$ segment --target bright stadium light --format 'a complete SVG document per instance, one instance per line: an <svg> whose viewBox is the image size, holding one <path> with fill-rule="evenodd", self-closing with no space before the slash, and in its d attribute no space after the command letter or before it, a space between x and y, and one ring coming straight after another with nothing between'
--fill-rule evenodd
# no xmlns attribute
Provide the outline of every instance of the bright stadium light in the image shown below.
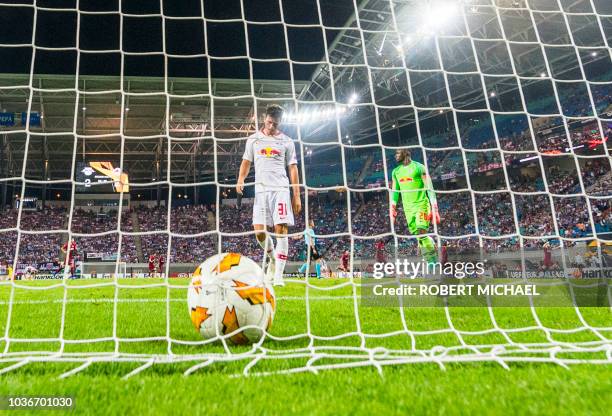
<svg viewBox="0 0 612 416"><path fill-rule="evenodd" d="M437 29L444 25L459 13L458 5L455 2L446 1L442 2L439 2L432 5L424 11L423 22L424 29Z"/></svg>
<svg viewBox="0 0 612 416"><path fill-rule="evenodd" d="M352 93L349 99L349 104L355 104L357 101L359 97L358 97L357 93Z"/></svg>
<svg viewBox="0 0 612 416"><path fill-rule="evenodd" d="M347 111L345 107L339 107L335 108L327 105L326 107L316 108L310 110L306 110L294 113L293 112L285 114L284 119L287 123L299 124L310 123L320 121L327 121L335 119L335 117L344 115Z"/></svg>

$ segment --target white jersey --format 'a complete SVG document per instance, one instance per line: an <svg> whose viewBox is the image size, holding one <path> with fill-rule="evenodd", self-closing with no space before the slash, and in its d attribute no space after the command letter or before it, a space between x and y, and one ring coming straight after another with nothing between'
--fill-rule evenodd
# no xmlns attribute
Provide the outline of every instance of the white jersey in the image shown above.
<svg viewBox="0 0 612 416"><path fill-rule="evenodd" d="M255 185L255 192L278 191L285 190L289 191L289 179L287 175L287 166L297 163L295 147L293 140L281 132L275 136L266 136L260 130L249 137L247 141L243 158L254 163L256 187Z"/></svg>

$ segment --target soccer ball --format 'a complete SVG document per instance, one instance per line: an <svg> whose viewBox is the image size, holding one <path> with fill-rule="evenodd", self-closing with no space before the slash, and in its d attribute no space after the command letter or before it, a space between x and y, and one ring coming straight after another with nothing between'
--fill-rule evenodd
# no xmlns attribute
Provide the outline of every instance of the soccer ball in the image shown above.
<svg viewBox="0 0 612 416"><path fill-rule="evenodd" d="M209 258L198 267L194 273L188 289L188 304L191 320L196 329L205 339L209 339L231 334L228 339L235 344L246 344L259 341L263 335L265 330L269 330L273 320L276 305L273 289L264 283L264 274L260 266L251 259L236 253L222 253Z"/></svg>

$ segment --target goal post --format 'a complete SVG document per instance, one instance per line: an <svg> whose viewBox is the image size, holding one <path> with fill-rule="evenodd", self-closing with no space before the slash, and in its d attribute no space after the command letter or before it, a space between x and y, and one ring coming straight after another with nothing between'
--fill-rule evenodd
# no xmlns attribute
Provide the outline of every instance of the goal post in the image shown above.
<svg viewBox="0 0 612 416"><path fill-rule="evenodd" d="M609 1L517 0L312 0L294 8L287 1L270 2L271 14L262 18L247 1L229 3L221 10L201 4L187 14L166 0L158 9L135 13L110 6L61 7L0 2L0 13L22 12L33 18L30 38L0 38L0 58L26 54L27 68L0 75L0 276L25 275L29 267L43 269L59 254L60 241L76 241L80 251L111 254L115 262L82 261L81 276L88 281L34 282L0 278L0 375L37 360L76 363L64 376L77 374L96 362L130 362L138 365L129 378L157 363L190 363L184 374L239 361L241 374L287 373L424 363L493 362L507 368L513 363L612 364L611 292L608 284L612 265L612 166L609 139L612 135L612 11ZM264 107L273 103L285 106L282 129L296 146L303 210L290 232L290 257L309 252L301 239L311 218L334 280L312 277L314 264L288 278L289 287L278 290L276 322L257 344L237 348L231 345L231 334L204 341L191 329L186 306L187 279L198 264L217 253L234 251L263 260L252 229L253 200L245 194L240 211L232 201L247 136L262 128ZM413 277L426 279L430 236L439 260L482 262L487 283L507 282L510 291L533 275L552 303L540 305L530 293L509 305L492 300L498 293L483 292L474 304L454 306L452 297L436 292L425 304L411 304L396 267L405 260L423 267ZM392 189L397 150L408 150L437 197L440 223L429 206L415 214L398 200L396 219L389 217L393 195L424 191ZM23 318L29 306L46 308L58 326L25 331ZM76 21L71 39L44 39L50 14ZM157 279L134 279L133 269L145 272L149 256L164 259L152 266ZM117 31L96 43L85 40L106 26ZM381 305L371 300L384 286L394 288ZM36 210L23 205L35 191L41 193ZM66 59L62 75L48 75L59 68L48 63ZM348 270L338 271L344 250L349 253ZM251 175L245 192L251 193L255 180ZM286 365L265 367L281 359ZM291 262L291 274L302 265Z"/></svg>
<svg viewBox="0 0 612 416"><path fill-rule="evenodd" d="M85 279L106 278L130 278L132 274L128 274L127 262L83 262L80 276Z"/></svg>

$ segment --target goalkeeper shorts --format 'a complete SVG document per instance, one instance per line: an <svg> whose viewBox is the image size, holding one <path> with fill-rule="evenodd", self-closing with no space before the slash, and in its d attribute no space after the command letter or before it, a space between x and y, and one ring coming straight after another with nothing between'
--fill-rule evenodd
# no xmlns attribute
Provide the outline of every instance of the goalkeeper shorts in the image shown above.
<svg viewBox="0 0 612 416"><path fill-rule="evenodd" d="M308 256L308 250L309 249L305 248L304 253L304 257L307 262L314 261L315 261L321 258L320 251L319 253L319 248L315 245L316 246L311 246L310 255L310 259Z"/></svg>
<svg viewBox="0 0 612 416"><path fill-rule="evenodd" d="M430 226L431 212L430 204L427 200L425 203L419 204L404 205L404 212L406 217L408 229L410 233L414 235L418 234L418 230L423 230L428 231Z"/></svg>

